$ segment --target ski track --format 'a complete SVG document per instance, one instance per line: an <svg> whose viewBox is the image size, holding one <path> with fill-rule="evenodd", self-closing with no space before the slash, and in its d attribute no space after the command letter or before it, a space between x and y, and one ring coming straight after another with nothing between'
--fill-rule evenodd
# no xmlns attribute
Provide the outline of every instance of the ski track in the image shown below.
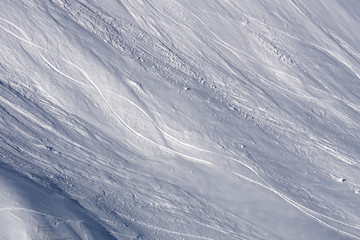
<svg viewBox="0 0 360 240"><path fill-rule="evenodd" d="M175 231L173 231L163 228L155 226L133 218L131 218L118 212L114 212L118 215L128 220L134 224L138 224L146 227L147 228L153 229L156 230L170 234L186 237L188 237L196 239L201 239L212 240L216 240L212 238L205 237L189 234L184 233Z"/></svg>
<svg viewBox="0 0 360 240"><path fill-rule="evenodd" d="M64 219L62 218L47 214L34 210L29 209L20 207L8 207L4 208L0 208L0 211L4 212L11 211L9 212L15 211L19 211L33 213L46 217L48 217L54 219L59 220L63 222L85 222L82 220Z"/></svg>
<svg viewBox="0 0 360 240"><path fill-rule="evenodd" d="M205 160L187 155L174 150L164 146L146 137L132 128L126 123L120 117L111 106L97 86L95 85L85 71L79 67L70 62L67 62L79 70L85 77L96 90L110 110L119 121L129 130L134 134L139 137L159 147L164 150L192 160L203 164L209 165L209 166L213 165L212 163Z"/></svg>
<svg viewBox="0 0 360 240"><path fill-rule="evenodd" d="M197 19L198 19L198 21L204 25L204 26L216 39L211 38L207 36L202 36L205 38L212 41L217 44L225 48L226 49L235 56L242 62L246 65L247 68L251 70L251 72L258 76L258 77L266 82L270 85L274 87L279 88L287 92L296 96L301 97L305 99L313 99L315 98L311 97L301 94L296 93L288 89L286 89L273 83L266 78L261 75L247 64L245 64L240 56L237 52L239 52L243 55L248 59L254 63L257 62L254 58L243 51L229 44L223 40L215 33L210 29L207 26L200 18L178 3L174 0L171 1L175 3L184 9ZM174 20L171 20L187 28L190 28L184 24L178 22ZM235 75L237 75L232 69L228 69Z"/></svg>
<svg viewBox="0 0 360 240"><path fill-rule="evenodd" d="M208 28L206 24L197 16L193 13L174 0L171 1L175 3L196 18L200 23L204 25L204 27L218 40L206 37L210 40L224 47L228 50L242 62L242 58L234 51L238 51L240 52L253 62L255 62L254 58L251 57L245 53L241 50L230 45L224 41L216 34ZM252 73L256 75L265 82L277 89L281 89L286 92L292 95L300 97L309 101L313 100L317 100L316 98L307 96L308 95L296 93L290 90L284 88L272 82L249 66L249 65L244 63L248 69L250 69ZM354 104L344 99L337 97L339 96L332 95L319 89L316 89L321 92L321 93L345 103L346 104L359 112L360 112L360 108ZM351 71L359 78L357 72L346 63L337 55L335 53L331 53L330 51L319 46L315 44L311 44L318 47L322 49L328 53L332 56L337 60L343 63ZM331 149L334 157L340 161L349 165L354 165L359 166L356 163L341 156L334 154L334 150ZM328 147L323 145L319 145L323 150L329 149ZM326 110L327 107L328 106L322 105ZM289 125L292 125L292 122L288 122ZM182 24L182 25L187 27L186 25Z"/></svg>
<svg viewBox="0 0 360 240"><path fill-rule="evenodd" d="M215 155L237 163L245 167L257 176L263 183L259 182L235 172L231 172L241 179L259 186L272 192L282 199L290 204L295 208L309 217L317 221L324 226L341 234L356 239L360 239L359 237L335 227L318 218L321 217L333 222L358 230L360 230L360 227L351 225L346 223L326 216L320 213L310 209L296 202L280 192L273 187L265 180L261 177L254 167L239 160L222 154L203 149L190 144L185 143L167 133L159 127L149 115L139 106L130 100L123 96L107 91L108 92L122 98L137 109L162 133L171 140L187 147ZM58 69L40 53L40 55L45 64L59 74L68 79L84 86L91 87L96 90L108 108L121 123L131 132L135 135L155 145L164 150L178 155L196 162L212 166L211 162L184 154L164 146L146 137L139 133L124 122L111 106L101 91L94 83L86 72L86 71L67 59L62 58L42 47L33 43L22 29L15 24L5 19L0 17L0 20L10 25L20 33L22 37L0 25L1 29L19 40L43 51L50 53L79 71L91 85L90 86L69 76ZM217 40L209 38L224 47L234 54L240 60L240 56L235 52L232 49L242 52L242 51L229 45L207 27L205 23L200 18L177 2L173 0L171 1L184 9L198 20ZM172 231L150 225L146 223L134 220L134 222L149 228L176 235L200 239L212 239L210 238L188 234ZM26 211L66 221L62 219L36 211L23 208L2 208L0 211L12 211L17 210L22 211ZM318 47L330 54L346 66L359 78L359 74L355 71L337 55L332 54L327 50L319 46ZM355 105L343 99L338 99L353 107L358 111L360 111ZM249 68L261 78L270 84L272 83L260 75L254 69ZM282 89L288 92L308 99L308 96L298 94L286 89ZM227 234L231 234L224 231L208 225L208 227ZM306 16L292 0L291 1L300 12ZM119 213L120 216L130 219L130 218ZM346 161L344 163L353 164ZM78 221L76 220L68 220L71 221ZM177 23L186 26L184 24Z"/></svg>
<svg viewBox="0 0 360 240"><path fill-rule="evenodd" d="M137 136L159 147L164 150L178 155L183 157L187 159L191 159L192 161L201 163L210 166L214 165L212 163L202 159L194 157L181 153L169 148L162 145L148 138L137 132L133 129L126 123L120 117L111 106L97 86L95 85L86 72L75 64L68 60L60 57L50 51L35 44L30 41L20 37L14 33L0 26L1 29L10 34L18 39L35 47L42 50L50 53L59 58L59 59L75 68L80 72L93 87L98 93L106 105L118 120L131 132ZM52 69L65 77L78 83L85 84L80 81L76 80L60 71L47 60L43 56L40 52L39 54L48 66Z"/></svg>
<svg viewBox="0 0 360 240"><path fill-rule="evenodd" d="M317 221L324 226L337 232L341 234L346 235L355 239L360 239L360 237L356 236L352 234L335 227L327 223L315 216L316 215L317 215L333 222L358 230L360 230L360 226L354 226L338 220L332 218L324 215L316 211L310 209L301 204L298 203L285 195L281 193L271 186L267 184L263 184L253 180L240 174L233 171L232 172L233 174L246 181L257 185L272 192L301 212Z"/></svg>
<svg viewBox="0 0 360 240"><path fill-rule="evenodd" d="M100 95L107 106L118 119L132 132L136 135L166 150L184 157L192 159L197 160L201 163L205 163L206 164L211 165L213 164L205 160L189 156L163 146L145 137L133 129L124 122L113 109L108 102L96 85L93 83L87 73L82 69L76 65L66 59L60 57L53 53L52 54L61 60L79 70L92 86ZM224 157L228 159L236 162L244 166L256 174L254 171L255 168L240 161L219 153L217 153L197 147L183 142L170 135L164 131L157 125L155 123L145 111L140 107L128 99L118 94L115 94L125 100L134 106L144 114L152 123L157 129L170 139L176 142L185 146L193 148L207 153L214 154L220 157ZM48 66L55 71L61 75L75 82L85 86L89 86L88 85L71 77L66 74L62 72L53 65L40 53L39 53L41 57ZM26 42L38 48L48 52L52 53L51 52L27 40ZM13 36L18 37L14 33ZM23 40L22 37L18 39ZM113 94L115 93L109 92Z"/></svg>
<svg viewBox="0 0 360 240"><path fill-rule="evenodd" d="M182 8L198 20L216 39L211 38L207 36L204 37L222 46L228 50L241 61L256 75L261 79L268 83L270 85L274 87L279 88L291 94L308 100L311 99L315 99L317 98L307 96L307 95L296 93L288 89L286 89L280 86L276 85L266 78L261 75L247 64L243 62L241 57L235 51L239 52L254 63L258 61L243 51L231 45L226 42L209 28L200 18L179 3L174 0L171 1ZM347 63L337 54L331 51L313 43L306 41L307 43L312 45L318 49L318 50L322 50L329 54L334 58L345 65L359 80L360 78L360 74L351 66ZM338 100L343 102L350 106L354 109L360 112L360 108L357 105L346 100L338 97L339 96L332 95L322 90L318 89L320 91L324 94ZM291 0L291 1L300 12L307 17L305 13ZM184 24L178 22L174 20L171 21L186 27L186 28L190 28ZM299 40L299 41L303 42L303 40L293 36L286 34L286 35ZM313 24L318 27L314 22ZM264 23L259 22L263 25Z"/></svg>
<svg viewBox="0 0 360 240"><path fill-rule="evenodd" d="M244 176L234 172L236 175L249 182L251 182L263 187L271 191L300 211L304 213L308 216L314 219L326 227L336 231L339 233L349 236L353 238L360 239L360 238L347 232L341 230L326 223L313 215L314 213L318 215L327 219L343 225L349 227L360 230L360 227L353 226L329 217L325 216L302 205L292 200L283 194L282 194L275 189L267 182L256 172L252 166L242 163L237 160L224 155L220 154L221 156L239 163L247 168L251 171L263 181L266 185L262 184ZM174 0L171 1L175 3L193 16L214 36L217 40L209 38L211 40L219 44L227 49L231 52L241 61L240 56L231 49L234 49L243 53L243 51L232 46L223 41L220 37L207 27L207 26L200 18L190 11ZM359 78L357 73L346 63L334 54L332 54L327 50L334 58L341 62L346 66ZM252 72L259 76L259 77L275 87L275 85L247 65L248 68L252 70ZM354 163L338 156L336 158L345 163L350 165L354 165ZM284 90L293 94L304 98L309 100L309 97L304 95L298 94L286 89L282 88ZM187 26L173 20L172 21L183 26L187 27ZM209 153L209 151L202 149L201 150ZM210 153L218 155L218 154L210 151L211 152ZM171 137L166 133L164 133L166 136ZM246 55L250 59L254 59L251 57ZM349 103L342 99L338 99L340 100ZM330 148L325 147L325 150Z"/></svg>
<svg viewBox="0 0 360 240"><path fill-rule="evenodd" d="M20 32L23 36L25 39L25 40L29 41L29 39L25 32L19 27L15 24L1 17L0 16L0 20L10 25ZM0 26L3 30L13 35L19 37L15 34L12 34L12 32L7 30L1 26Z"/></svg>
<svg viewBox="0 0 360 240"><path fill-rule="evenodd" d="M309 9L305 7L307 12L309 12L311 16L309 16L296 4L294 0L291 0L292 3L299 12L303 15L317 28L323 33L331 40L342 50L347 54L353 58L358 62L359 61L353 57L352 54L356 55L357 59L359 56L356 52L354 49L351 54L346 48L351 48L344 40L334 34L329 30L324 27L320 20L316 18L314 13ZM358 79L360 79L360 74L353 68L352 64L350 64L337 54L333 52L326 49L319 47L324 50L329 54L348 68L357 78ZM341 42L345 43L346 47L342 46ZM304 7L304 4L299 0L302 4ZM317 23L313 22L316 21Z"/></svg>

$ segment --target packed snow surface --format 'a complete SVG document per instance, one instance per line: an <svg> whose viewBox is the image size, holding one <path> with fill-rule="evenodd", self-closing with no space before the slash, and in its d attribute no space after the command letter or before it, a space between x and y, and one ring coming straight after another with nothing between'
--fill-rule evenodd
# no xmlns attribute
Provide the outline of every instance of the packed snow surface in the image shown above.
<svg viewBox="0 0 360 240"><path fill-rule="evenodd" d="M0 239L251 239L360 239L360 0L203 0L0 0Z"/></svg>

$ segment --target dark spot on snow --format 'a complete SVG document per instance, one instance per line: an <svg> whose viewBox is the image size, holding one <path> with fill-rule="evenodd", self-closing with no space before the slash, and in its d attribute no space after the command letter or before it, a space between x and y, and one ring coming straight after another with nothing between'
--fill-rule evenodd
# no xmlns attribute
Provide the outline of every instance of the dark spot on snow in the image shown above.
<svg viewBox="0 0 360 240"><path fill-rule="evenodd" d="M341 182L345 182L347 180L344 178L339 178L338 181Z"/></svg>
<svg viewBox="0 0 360 240"><path fill-rule="evenodd" d="M135 204L139 203L138 202L136 198L135 194L132 194L132 198L133 198Z"/></svg>
<svg viewBox="0 0 360 240"><path fill-rule="evenodd" d="M45 146L46 149L52 152L56 153L60 155L62 155L62 153L55 150L53 147L49 146Z"/></svg>
<svg viewBox="0 0 360 240"><path fill-rule="evenodd" d="M49 151L53 151L52 152L56 150L52 147L50 146L45 146L47 150L48 148Z"/></svg>
<svg viewBox="0 0 360 240"><path fill-rule="evenodd" d="M142 234L140 234L135 238L138 239L143 239L143 238Z"/></svg>

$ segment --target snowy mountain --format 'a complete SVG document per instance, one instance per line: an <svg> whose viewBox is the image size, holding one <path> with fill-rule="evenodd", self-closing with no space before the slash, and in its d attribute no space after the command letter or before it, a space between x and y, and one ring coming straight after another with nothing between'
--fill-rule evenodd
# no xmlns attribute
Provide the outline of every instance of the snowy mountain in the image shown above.
<svg viewBox="0 0 360 240"><path fill-rule="evenodd" d="M360 30L360 0L272 0L224 0L193 1L189 0L1 0L0 8L0 239L288 239L360 239Z"/></svg>

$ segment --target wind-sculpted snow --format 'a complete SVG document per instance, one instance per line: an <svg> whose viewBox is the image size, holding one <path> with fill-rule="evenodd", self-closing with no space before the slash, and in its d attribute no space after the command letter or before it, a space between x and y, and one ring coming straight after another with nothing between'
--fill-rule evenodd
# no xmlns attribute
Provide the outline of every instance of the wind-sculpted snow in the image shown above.
<svg viewBox="0 0 360 240"><path fill-rule="evenodd" d="M360 239L359 191L360 157L359 125L360 119L360 33L356 30L360 17L360 3L355 0L226 1L154 0L139 1L101 0L6 1L0 2L0 192L0 239Z"/></svg>
<svg viewBox="0 0 360 240"><path fill-rule="evenodd" d="M2 164L1 173L1 186L3 191L0 211L2 226L8 225L2 229L2 237L5 239L35 239L39 237L43 239L69 238L74 239L87 239L91 238L98 239L116 239L88 215L85 210L78 206L76 201L72 201L68 199L62 194L58 194L51 191L40 186L29 179L17 174L7 167Z"/></svg>

